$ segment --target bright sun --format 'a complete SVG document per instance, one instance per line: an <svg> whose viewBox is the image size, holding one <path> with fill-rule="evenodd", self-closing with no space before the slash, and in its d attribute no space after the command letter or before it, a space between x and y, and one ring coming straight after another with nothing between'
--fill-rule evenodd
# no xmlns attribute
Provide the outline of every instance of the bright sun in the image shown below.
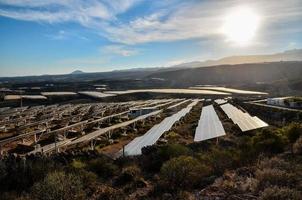
<svg viewBox="0 0 302 200"><path fill-rule="evenodd" d="M229 41L235 43L239 45L247 45L255 35L258 28L260 19L258 15L251 9L247 7L240 7L235 9L229 14L225 17L225 21L223 26L222 29L223 34L227 37L227 41Z"/></svg>

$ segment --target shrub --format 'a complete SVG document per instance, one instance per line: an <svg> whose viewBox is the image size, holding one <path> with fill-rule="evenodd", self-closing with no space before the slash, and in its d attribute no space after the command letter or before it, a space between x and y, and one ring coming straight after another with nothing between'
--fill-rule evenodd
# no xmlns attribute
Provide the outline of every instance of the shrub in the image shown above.
<svg viewBox="0 0 302 200"><path fill-rule="evenodd" d="M302 153L302 137L301 137L294 143L293 148L293 152L294 154L298 154L301 155Z"/></svg>
<svg viewBox="0 0 302 200"><path fill-rule="evenodd" d="M90 196L96 192L97 190L98 183L97 182L97 175L95 173L87 171L83 169L80 169L75 172L80 179L83 186L85 192L87 196Z"/></svg>
<svg viewBox="0 0 302 200"><path fill-rule="evenodd" d="M286 171L278 169L274 169L268 168L269 169L265 169L259 170L261 169L256 170L255 175L256 179L259 181L258 185L258 189L261 190L267 187L272 186L291 186L294 184L295 180L295 175Z"/></svg>
<svg viewBox="0 0 302 200"><path fill-rule="evenodd" d="M257 164L257 168L261 170L266 169L273 168L277 169L284 170L288 171L292 169L292 167L290 163L282 159L277 157L272 157L274 158L264 158Z"/></svg>
<svg viewBox="0 0 302 200"><path fill-rule="evenodd" d="M88 170L89 170L95 173L99 176L106 179L115 175L118 173L118 166L113 163L113 161L107 158L103 157L99 158L97 158L90 161L89 161L87 166Z"/></svg>
<svg viewBox="0 0 302 200"><path fill-rule="evenodd" d="M302 125L298 123L291 123L291 124L285 127L284 130L284 131L288 138L291 143L294 143L301 135L302 137Z"/></svg>
<svg viewBox="0 0 302 200"><path fill-rule="evenodd" d="M1 159L0 162L0 182L2 182L5 178L7 174L6 165Z"/></svg>
<svg viewBox="0 0 302 200"><path fill-rule="evenodd" d="M200 182L202 178L209 175L210 171L210 169L205 165L201 164L198 160L193 158L194 157L186 156L179 156L181 157L174 158L164 163L160 171L160 176L162 179L164 184L168 186L170 189L185 188L190 188L191 186L195 186Z"/></svg>
<svg viewBox="0 0 302 200"><path fill-rule="evenodd" d="M86 167L86 164L79 160L73 159L72 164L71 162L71 166L77 169L80 169Z"/></svg>
<svg viewBox="0 0 302 200"><path fill-rule="evenodd" d="M219 175L223 174L225 170L234 168L238 166L240 158L240 152L234 149L224 149L213 147L209 152L200 154L200 159L207 164L207 165L212 167L214 173L218 175Z"/></svg>
<svg viewBox="0 0 302 200"><path fill-rule="evenodd" d="M117 179L115 185L123 185L130 182L135 181L141 173L140 168L136 167L138 166L132 165L134 166L129 166L123 169L122 173L120 175Z"/></svg>
<svg viewBox="0 0 302 200"><path fill-rule="evenodd" d="M158 152L159 156L163 157L166 160L183 155L188 155L192 152L189 151L191 150L186 147L182 145L178 144L171 144L164 146L160 148Z"/></svg>
<svg viewBox="0 0 302 200"><path fill-rule="evenodd" d="M55 169L59 169L61 166L49 159L43 158L37 158L33 160L26 160L9 159L5 161L6 168L3 164L2 165L2 170L4 170L3 166L7 169L3 172L6 174L0 182L0 190L7 190L7 191L11 190L20 191L29 189L34 183L43 179L47 174Z"/></svg>
<svg viewBox="0 0 302 200"><path fill-rule="evenodd" d="M173 142L177 141L180 137L181 136L173 131L169 132L169 133L165 135L165 137L168 141Z"/></svg>
<svg viewBox="0 0 302 200"><path fill-rule="evenodd" d="M252 139L252 144L255 149L257 152L274 153L279 153L283 151L287 143L287 142L286 138L279 134L273 132L272 130L268 129L263 129L262 131L257 133L257 135L253 136Z"/></svg>
<svg viewBox="0 0 302 200"><path fill-rule="evenodd" d="M54 172L47 175L44 180L41 181L36 183L32 188L32 196L34 199L45 200L56 200L58 199L63 200L67 200L71 199L78 200L85 199L85 194L83 190L83 186L81 182L80 178L72 174L66 174L63 172Z"/></svg>
<svg viewBox="0 0 302 200"><path fill-rule="evenodd" d="M190 155L191 153L190 149L184 146L185 145L175 144L169 144L167 145L158 147L154 146L147 147L143 148L142 153L143 151L143 158L141 163L144 169L148 170L149 171L155 172L159 171L163 163L168 160L172 158L177 157L183 155Z"/></svg>
<svg viewBox="0 0 302 200"><path fill-rule="evenodd" d="M274 186L275 187L270 187L265 189L260 195L259 199L264 200L284 200L282 199L291 200L300 200L302 196L302 193L296 190L288 188L282 188Z"/></svg>
<svg viewBox="0 0 302 200"><path fill-rule="evenodd" d="M257 186L258 182L257 180L249 176L242 176L237 173L232 171L228 171L223 175L222 180L216 181L216 183L219 183L220 181L219 187L225 191L229 191L228 192L233 194L238 193L245 193L249 192L254 191Z"/></svg>
<svg viewBox="0 0 302 200"><path fill-rule="evenodd" d="M126 199L124 195L121 191L105 185L101 185L103 186L100 186L98 191L97 194L95 194L93 199L104 200L122 200Z"/></svg>

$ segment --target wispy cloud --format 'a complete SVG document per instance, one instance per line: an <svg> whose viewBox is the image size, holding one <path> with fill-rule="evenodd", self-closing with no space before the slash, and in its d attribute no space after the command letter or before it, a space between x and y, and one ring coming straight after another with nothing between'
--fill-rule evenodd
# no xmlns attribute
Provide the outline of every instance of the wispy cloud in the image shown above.
<svg viewBox="0 0 302 200"><path fill-rule="evenodd" d="M114 1L106 0L101 1L95 0L46 0L42 1L38 0L0 0L0 6L3 5L3 8L0 9L0 15L17 19L21 20L34 21L39 21L51 23L58 23L72 21L77 22L85 26L98 23L98 21L103 20L110 20L114 19L117 14L124 12L132 6L136 4L140 0L118 0Z"/></svg>
<svg viewBox="0 0 302 200"><path fill-rule="evenodd" d="M88 41L90 40L86 37L81 35L76 32L72 31L74 32L64 30L60 30L56 32L56 33L44 35L48 38L52 40L65 40L69 39L74 38L82 40Z"/></svg>
<svg viewBox="0 0 302 200"><path fill-rule="evenodd" d="M140 52L138 50L133 48L127 47L123 45L109 45L101 48L101 52L106 54L113 55L111 54L116 55L118 55L127 57L130 56L136 55Z"/></svg>

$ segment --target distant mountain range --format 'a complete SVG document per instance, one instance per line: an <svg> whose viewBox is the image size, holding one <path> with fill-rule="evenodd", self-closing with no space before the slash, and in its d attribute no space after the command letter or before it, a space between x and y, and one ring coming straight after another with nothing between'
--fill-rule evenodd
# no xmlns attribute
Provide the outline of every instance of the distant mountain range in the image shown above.
<svg viewBox="0 0 302 200"><path fill-rule="evenodd" d="M144 72L165 71L169 71L177 69L194 68L200 67L204 67L220 65L224 65L228 64L229 65L249 63L259 63L268 62L291 61L302 61L302 49L292 49L294 50L290 50L279 53L262 55L243 55L224 57L220 59L214 60L198 61L194 61L171 66L167 67L163 67L141 68L135 68L120 70L114 70L111 72ZM80 74L75 72L83 72L79 70L75 70L77 71L72 72L72 74Z"/></svg>
<svg viewBox="0 0 302 200"><path fill-rule="evenodd" d="M136 68L125 70L117 70L109 72L104 72L86 73L80 70L77 70L69 74L61 75L48 75L36 76L14 77L6 77L0 78L0 83L17 83L50 82L86 82L108 80L117 80L121 81L126 80L146 80L150 79L155 80L166 80L166 82L168 87L180 87L191 86L195 84L235 84L246 83L250 84L263 82L268 83L284 81L295 81L299 85L302 79L302 49L297 49L268 55L250 55L226 57L218 60L210 60L202 62L199 61L187 63L164 68ZM150 83L150 88L153 83Z"/></svg>
<svg viewBox="0 0 302 200"><path fill-rule="evenodd" d="M233 64L254 63L272 62L287 61L302 61L302 49L292 49L294 50L290 50L279 53L274 54L260 55L244 55L225 57L217 60L197 61L190 62L172 66L168 68L176 68L180 69L184 68L188 68L203 67L208 66L223 65L228 64L233 65Z"/></svg>

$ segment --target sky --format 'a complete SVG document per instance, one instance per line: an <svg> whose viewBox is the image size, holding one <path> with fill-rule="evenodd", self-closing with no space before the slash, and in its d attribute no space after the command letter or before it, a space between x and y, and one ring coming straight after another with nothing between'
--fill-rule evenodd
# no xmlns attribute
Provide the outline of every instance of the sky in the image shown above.
<svg viewBox="0 0 302 200"><path fill-rule="evenodd" d="M251 1L243 0L114 0L0 0L0 76L14 76L69 73L75 70L81 70L87 72L95 72L147 67L164 67L191 61L214 59L232 55L267 54L280 52L291 49L302 48L302 0L255 0Z"/></svg>

